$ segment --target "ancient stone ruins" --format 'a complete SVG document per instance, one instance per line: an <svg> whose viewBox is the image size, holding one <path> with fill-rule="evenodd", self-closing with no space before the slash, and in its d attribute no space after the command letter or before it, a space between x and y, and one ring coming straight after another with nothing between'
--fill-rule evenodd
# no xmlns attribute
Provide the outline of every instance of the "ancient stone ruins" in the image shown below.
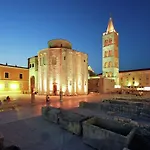
<svg viewBox="0 0 150 150"><path fill-rule="evenodd" d="M79 107L71 110L62 110L64 109L49 107L51 106L42 107L42 116L48 121L58 124L62 128L69 131L78 136L81 136L84 143L96 149L101 150L149 150L150 148L150 104L148 100L138 101L137 99L134 101L127 101L122 99L118 100L104 100L101 102L96 103L80 102Z"/></svg>

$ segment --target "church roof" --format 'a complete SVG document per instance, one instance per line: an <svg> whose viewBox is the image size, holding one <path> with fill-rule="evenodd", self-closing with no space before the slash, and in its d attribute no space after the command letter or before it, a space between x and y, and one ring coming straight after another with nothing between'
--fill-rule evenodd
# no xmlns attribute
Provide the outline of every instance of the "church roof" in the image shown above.
<svg viewBox="0 0 150 150"><path fill-rule="evenodd" d="M112 32L116 32L113 24L112 18L110 17L107 28L106 32L108 33Z"/></svg>

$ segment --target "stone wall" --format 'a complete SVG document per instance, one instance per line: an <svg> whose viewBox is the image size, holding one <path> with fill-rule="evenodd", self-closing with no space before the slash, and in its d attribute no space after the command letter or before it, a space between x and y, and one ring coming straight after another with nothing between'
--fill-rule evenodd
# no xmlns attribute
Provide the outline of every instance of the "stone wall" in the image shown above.
<svg viewBox="0 0 150 150"><path fill-rule="evenodd" d="M128 115L132 118L133 117L143 117L150 118L150 106L145 104L139 103L126 102L116 101L103 101L105 102L96 103L80 102L79 106L85 108L87 108L93 110L109 112L115 112L115 113Z"/></svg>
<svg viewBox="0 0 150 150"><path fill-rule="evenodd" d="M130 124L125 123L117 121L114 121L102 118L92 118L84 122L83 123L83 141L87 144L97 149L113 150L117 150L122 149L126 146L127 147L131 140L134 134L135 130Z"/></svg>
<svg viewBox="0 0 150 150"><path fill-rule="evenodd" d="M82 115L69 111L65 110L61 110L60 114L59 115L59 123L61 127L77 135L81 135L82 133L82 122L86 120L88 117Z"/></svg>

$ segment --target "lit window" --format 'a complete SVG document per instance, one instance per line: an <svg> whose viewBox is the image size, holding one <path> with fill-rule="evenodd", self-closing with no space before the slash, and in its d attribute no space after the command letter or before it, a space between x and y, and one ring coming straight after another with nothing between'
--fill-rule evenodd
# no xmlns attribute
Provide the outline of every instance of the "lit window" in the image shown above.
<svg viewBox="0 0 150 150"><path fill-rule="evenodd" d="M112 62L109 62L109 63L108 67L112 67Z"/></svg>
<svg viewBox="0 0 150 150"><path fill-rule="evenodd" d="M104 67L107 68L108 66L108 62L105 62Z"/></svg>

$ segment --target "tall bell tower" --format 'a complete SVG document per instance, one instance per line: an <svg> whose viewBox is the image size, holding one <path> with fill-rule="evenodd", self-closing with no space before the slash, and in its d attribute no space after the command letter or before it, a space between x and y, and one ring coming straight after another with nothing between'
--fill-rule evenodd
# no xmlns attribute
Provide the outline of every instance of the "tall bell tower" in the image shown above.
<svg viewBox="0 0 150 150"><path fill-rule="evenodd" d="M116 31L113 24L112 18L110 17L108 24L108 25L107 29L105 33L103 33L102 40L102 74L104 78L107 78L115 80L115 84L118 85L119 85L119 53L118 42L118 38L119 34Z"/></svg>

